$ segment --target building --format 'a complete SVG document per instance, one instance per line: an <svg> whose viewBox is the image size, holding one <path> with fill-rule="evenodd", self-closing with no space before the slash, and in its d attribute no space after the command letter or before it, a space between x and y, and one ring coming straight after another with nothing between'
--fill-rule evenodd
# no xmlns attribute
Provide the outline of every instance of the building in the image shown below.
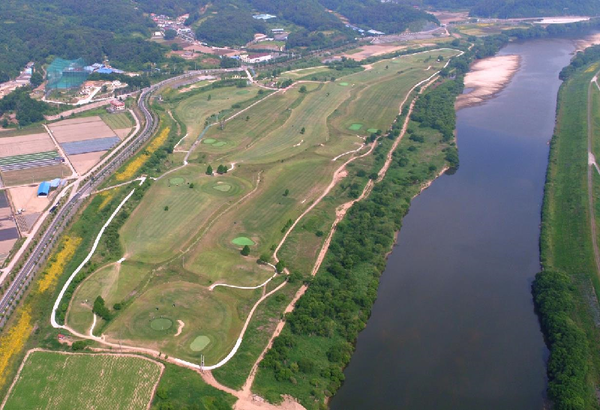
<svg viewBox="0 0 600 410"><path fill-rule="evenodd" d="M258 53L260 54L242 55L241 54L240 59L245 62L253 64L258 63L265 62L271 60L273 57L273 55L268 53Z"/></svg>
<svg viewBox="0 0 600 410"><path fill-rule="evenodd" d="M383 32L371 29L366 32L372 35L384 35L385 33Z"/></svg>
<svg viewBox="0 0 600 410"><path fill-rule="evenodd" d="M41 183L38 188L37 195L39 197L47 197L49 194L51 186L50 182L46 181L45 181Z"/></svg>
<svg viewBox="0 0 600 410"><path fill-rule="evenodd" d="M112 110L117 111L121 111L125 110L125 103L121 102L123 101L116 100L112 100L110 103Z"/></svg>

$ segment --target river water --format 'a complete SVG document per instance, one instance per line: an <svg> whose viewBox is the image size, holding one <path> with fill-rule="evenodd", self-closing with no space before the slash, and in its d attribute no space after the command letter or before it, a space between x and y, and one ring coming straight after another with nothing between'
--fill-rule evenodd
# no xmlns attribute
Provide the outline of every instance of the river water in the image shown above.
<svg viewBox="0 0 600 410"><path fill-rule="evenodd" d="M509 85L495 98L482 105L459 110L457 125L460 167L456 174L442 177L413 202L381 280L378 297L367 327L359 336L356 351L346 371L346 382L330 404L333 410L360 409L490 409L533 410L543 408L546 387L545 364L548 355L534 310L530 287L535 274L539 269L539 225L549 141L553 134L559 71L569 63L574 47L572 41L563 39L546 39L510 44L499 53L521 55L521 67Z"/></svg>

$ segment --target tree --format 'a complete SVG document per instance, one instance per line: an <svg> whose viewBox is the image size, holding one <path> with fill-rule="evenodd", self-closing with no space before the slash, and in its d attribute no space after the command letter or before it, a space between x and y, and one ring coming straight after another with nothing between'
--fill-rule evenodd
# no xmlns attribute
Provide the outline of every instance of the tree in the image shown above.
<svg viewBox="0 0 600 410"><path fill-rule="evenodd" d="M244 256L248 256L250 253L250 249L248 245L246 245L242 248L241 253Z"/></svg>
<svg viewBox="0 0 600 410"><path fill-rule="evenodd" d="M189 184L189 188L192 189L194 188L194 183L193 182Z"/></svg>
<svg viewBox="0 0 600 410"><path fill-rule="evenodd" d="M105 302L103 298L99 295L95 300L94 302L92 311L97 315L108 322L111 318L111 315L109 309L105 306Z"/></svg>
<svg viewBox="0 0 600 410"><path fill-rule="evenodd" d="M172 40L176 38L177 34L178 33L174 30L172 29L168 29L165 31L164 38L166 40Z"/></svg>
<svg viewBox="0 0 600 410"><path fill-rule="evenodd" d="M284 197L287 197L289 194L289 189L286 189L283 194Z"/></svg>
<svg viewBox="0 0 600 410"><path fill-rule="evenodd" d="M307 90L306 86L302 85L299 90L300 93L306 93L307 91Z"/></svg>
<svg viewBox="0 0 600 410"><path fill-rule="evenodd" d="M43 76L37 71L33 73L30 80L31 84L34 88L36 88L43 83Z"/></svg>
<svg viewBox="0 0 600 410"><path fill-rule="evenodd" d="M223 174L227 173L228 170L226 166L221 164L221 165L218 166L217 171L218 174Z"/></svg>
<svg viewBox="0 0 600 410"><path fill-rule="evenodd" d="M207 98L207 101L210 101L212 99L212 95L210 93Z"/></svg>
<svg viewBox="0 0 600 410"><path fill-rule="evenodd" d="M212 175L213 173L213 167L212 169L211 165L208 165L206 172L207 175Z"/></svg>
<svg viewBox="0 0 600 410"><path fill-rule="evenodd" d="M305 127L302 127L301 132L300 130L300 134L303 134L301 135L305 134Z"/></svg>
<svg viewBox="0 0 600 410"><path fill-rule="evenodd" d="M164 207L164 211L168 211L169 210L169 206L168 205Z"/></svg>
<svg viewBox="0 0 600 410"><path fill-rule="evenodd" d="M270 254L266 253L262 253L259 258L259 262L264 263L270 263L271 259L271 258Z"/></svg>
<svg viewBox="0 0 600 410"><path fill-rule="evenodd" d="M285 268L285 262L281 260L276 264L276 271L279 273L283 272L283 271Z"/></svg>

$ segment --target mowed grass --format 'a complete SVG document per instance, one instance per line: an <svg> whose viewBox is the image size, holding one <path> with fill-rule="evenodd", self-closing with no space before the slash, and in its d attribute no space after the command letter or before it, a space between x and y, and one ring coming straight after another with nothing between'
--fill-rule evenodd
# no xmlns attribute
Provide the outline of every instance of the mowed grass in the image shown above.
<svg viewBox="0 0 600 410"><path fill-rule="evenodd" d="M66 322L77 331L82 333L87 334L93 322L93 316L92 309L94 301L98 296L102 296L110 310L117 303L125 304L139 292L152 270L152 266L126 261L120 264L114 263L100 269L85 279L75 292L71 300L71 305L68 311Z"/></svg>
<svg viewBox="0 0 600 410"><path fill-rule="evenodd" d="M201 354L205 355L206 365L215 364L229 353L236 341L250 306L260 297L260 290L248 291L220 288L210 291L204 286L172 277L169 282L153 286L134 300L127 308L110 322L103 332L107 339L114 342L121 340L123 344L147 347L195 363L199 363ZM152 326L154 319L170 319L174 325L164 330L159 330ZM200 336L207 337L208 341L201 351L193 350L198 347L192 343ZM178 319L185 323L181 335L176 336Z"/></svg>
<svg viewBox="0 0 600 410"><path fill-rule="evenodd" d="M104 354L62 354L57 352L37 351L30 354L15 384L9 393L4 410L39 409L116 409L130 410L139 409L146 409L151 399L154 388L161 374L161 365L153 361L139 357Z"/></svg>
<svg viewBox="0 0 600 410"><path fill-rule="evenodd" d="M221 207L250 190L250 183L239 178L230 176L218 177L218 182L227 183L231 188L226 191L211 188L217 183L217 178L208 176L199 167L188 166L154 183L142 202L127 221L121 231L121 235L127 258L147 263L158 263L171 257L177 252L185 248L194 237L196 233L216 215ZM169 182L175 178L183 178L186 182L175 186ZM204 185L210 184L210 190Z"/></svg>
<svg viewBox="0 0 600 410"><path fill-rule="evenodd" d="M254 88L247 89L248 93L238 94L240 89L233 87L224 87L210 90L195 94L192 97L184 99L176 105L174 111L179 119L185 123L188 133L188 137L179 145L183 149L189 148L198 137L204 128L206 119L211 116L215 115L224 110L231 109L232 105L237 104L257 96L258 90Z"/></svg>

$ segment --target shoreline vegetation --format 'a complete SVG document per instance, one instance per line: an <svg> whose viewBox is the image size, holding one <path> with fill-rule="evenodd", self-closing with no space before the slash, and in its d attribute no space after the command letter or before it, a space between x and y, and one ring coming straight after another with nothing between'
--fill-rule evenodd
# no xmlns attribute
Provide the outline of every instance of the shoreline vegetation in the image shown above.
<svg viewBox="0 0 600 410"><path fill-rule="evenodd" d="M480 104L494 97L504 89L510 82L519 69L521 64L521 58L517 55L501 55L478 60L471 65L471 70L465 75L464 86L467 92L459 95L455 106L457 111L461 109Z"/></svg>
<svg viewBox="0 0 600 410"><path fill-rule="evenodd" d="M551 142L545 188L540 239L542 272L537 274L532 289L536 310L550 355L547 366L548 382L548 396L554 403L556 410L593 409L600 408L597 395L600 378L600 330L593 320L598 311L597 295L600 289L600 283L595 262L590 219L592 210L588 207L588 93L590 82L598 70L598 62L600 58L600 46L594 46L575 56L570 64L561 71L560 78L565 81L559 90L555 133Z"/></svg>

